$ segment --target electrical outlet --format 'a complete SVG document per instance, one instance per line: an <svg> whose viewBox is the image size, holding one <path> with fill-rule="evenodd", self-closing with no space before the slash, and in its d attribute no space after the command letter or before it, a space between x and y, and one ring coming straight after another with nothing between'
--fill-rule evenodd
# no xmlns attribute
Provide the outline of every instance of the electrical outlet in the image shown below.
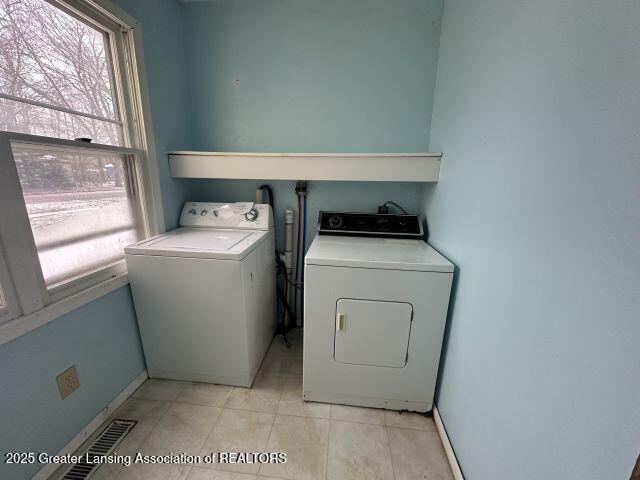
<svg viewBox="0 0 640 480"><path fill-rule="evenodd" d="M75 365L74 365L69 368L58 375L56 379L59 391L62 399L64 399L80 387L80 383L77 371Z"/></svg>

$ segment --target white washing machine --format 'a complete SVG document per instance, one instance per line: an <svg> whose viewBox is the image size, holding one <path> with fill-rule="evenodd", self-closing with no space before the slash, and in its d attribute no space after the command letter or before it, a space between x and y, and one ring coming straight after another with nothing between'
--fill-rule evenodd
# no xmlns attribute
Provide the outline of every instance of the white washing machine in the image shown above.
<svg viewBox="0 0 640 480"><path fill-rule="evenodd" d="M276 326L274 237L272 212L268 205L245 203L201 203L187 202L182 211L179 228L126 247L125 256L149 377L205 382L250 387L273 336Z"/></svg>
<svg viewBox="0 0 640 480"><path fill-rule="evenodd" d="M434 393L453 275L453 265L431 247L420 239L371 238L317 234L305 258L303 381L304 399L321 402L424 412L432 409Z"/></svg>

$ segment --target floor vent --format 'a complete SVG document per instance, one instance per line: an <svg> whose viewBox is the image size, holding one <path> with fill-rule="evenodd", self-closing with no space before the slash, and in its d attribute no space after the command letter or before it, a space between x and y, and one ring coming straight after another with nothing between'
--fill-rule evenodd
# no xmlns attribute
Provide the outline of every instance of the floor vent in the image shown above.
<svg viewBox="0 0 640 480"><path fill-rule="evenodd" d="M83 460L70 468L60 480L85 480L89 478L101 464L99 463L86 462L87 458L91 459L97 456L105 456L111 453L138 422L129 420L114 419L94 441L83 454Z"/></svg>

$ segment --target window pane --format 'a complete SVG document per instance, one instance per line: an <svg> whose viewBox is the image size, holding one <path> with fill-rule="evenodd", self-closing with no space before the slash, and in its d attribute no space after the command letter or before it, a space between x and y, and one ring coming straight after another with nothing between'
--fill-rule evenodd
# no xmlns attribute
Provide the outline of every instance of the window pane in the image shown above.
<svg viewBox="0 0 640 480"><path fill-rule="evenodd" d="M111 69L107 35L59 9L44 0L0 0L0 93L43 103L105 118L117 120L117 116L111 82ZM37 128L29 126L29 120L37 121L52 113L28 114L23 107L15 109L15 105L3 104L0 114L0 128L11 131L32 132L36 130L41 134L71 138L66 132L76 128L60 126L56 122L74 121L90 123L91 119L80 117L73 119L63 115L48 123L41 123ZM109 143L115 144L119 140L116 135ZM83 126L80 130L91 131L90 126Z"/></svg>
<svg viewBox="0 0 640 480"><path fill-rule="evenodd" d="M6 99L0 98L0 130L2 130L67 139L84 138L91 138L93 143L112 145L121 145L121 129L120 125L33 105Z"/></svg>
<svg viewBox="0 0 640 480"><path fill-rule="evenodd" d="M138 240L136 210L129 192L126 156L110 153L76 152L72 150L14 144L13 151L25 201L46 285L50 287L122 260L124 246Z"/></svg>

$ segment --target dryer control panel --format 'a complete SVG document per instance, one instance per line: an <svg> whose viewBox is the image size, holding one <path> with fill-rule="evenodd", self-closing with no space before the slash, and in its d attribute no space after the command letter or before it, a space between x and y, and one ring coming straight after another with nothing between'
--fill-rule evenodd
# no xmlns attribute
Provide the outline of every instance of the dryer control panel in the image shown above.
<svg viewBox="0 0 640 480"><path fill-rule="evenodd" d="M273 228L273 215L269 204L256 204L252 202L219 203L205 202L186 202L182 210L180 221L180 227L202 227L231 229L269 230Z"/></svg>
<svg viewBox="0 0 640 480"><path fill-rule="evenodd" d="M335 212L319 211L318 229L320 234L332 235L376 237L419 239L423 238L423 229L418 216L409 214L380 214L345 212Z"/></svg>

